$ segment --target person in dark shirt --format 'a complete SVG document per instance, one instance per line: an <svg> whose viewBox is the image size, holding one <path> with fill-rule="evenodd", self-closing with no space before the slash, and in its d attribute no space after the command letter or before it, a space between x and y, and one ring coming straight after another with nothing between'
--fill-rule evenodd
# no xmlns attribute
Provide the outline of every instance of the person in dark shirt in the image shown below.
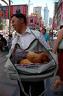
<svg viewBox="0 0 63 96"><path fill-rule="evenodd" d="M5 38L4 39L3 35L0 34L0 50L3 51L5 49L3 48L7 46L7 42Z"/></svg>

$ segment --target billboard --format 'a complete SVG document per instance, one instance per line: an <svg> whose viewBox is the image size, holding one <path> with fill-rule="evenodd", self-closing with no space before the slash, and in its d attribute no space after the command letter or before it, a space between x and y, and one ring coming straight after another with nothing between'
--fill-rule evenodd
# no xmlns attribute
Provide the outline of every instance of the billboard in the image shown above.
<svg viewBox="0 0 63 96"><path fill-rule="evenodd" d="M17 12L17 11L22 13L27 16L28 14L28 5L11 5L10 8L10 16L13 16L11 15ZM8 19L9 17L9 6L2 6L3 15L5 15L2 17Z"/></svg>

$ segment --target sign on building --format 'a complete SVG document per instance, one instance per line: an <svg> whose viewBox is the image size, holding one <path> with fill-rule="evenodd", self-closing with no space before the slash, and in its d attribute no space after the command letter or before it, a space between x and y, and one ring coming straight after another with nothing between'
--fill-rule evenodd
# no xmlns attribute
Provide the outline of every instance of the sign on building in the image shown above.
<svg viewBox="0 0 63 96"><path fill-rule="evenodd" d="M28 5L11 5L10 8L10 16L13 16L11 15L17 12L17 11L22 13L27 16L28 14ZM9 17L9 7L7 6L2 6L3 12L4 14L4 18L8 19Z"/></svg>

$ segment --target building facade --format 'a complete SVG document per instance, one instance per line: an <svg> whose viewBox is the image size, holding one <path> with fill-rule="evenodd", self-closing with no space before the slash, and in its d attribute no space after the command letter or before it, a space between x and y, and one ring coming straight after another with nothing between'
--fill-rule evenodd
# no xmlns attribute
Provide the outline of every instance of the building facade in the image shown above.
<svg viewBox="0 0 63 96"><path fill-rule="evenodd" d="M43 7L34 7L33 9L33 13L36 14L41 17L41 8Z"/></svg>
<svg viewBox="0 0 63 96"><path fill-rule="evenodd" d="M40 30L40 26L41 28L43 26L42 17L38 17L38 15L32 14L34 15L30 15L28 18L28 25L30 28L36 30L34 29Z"/></svg>
<svg viewBox="0 0 63 96"><path fill-rule="evenodd" d="M22 13L27 16L28 14L28 5L11 5L10 8L10 16L13 16L11 15L17 12L17 11ZM9 7L7 6L1 6L2 10L1 10L3 14L3 18L8 19L9 17Z"/></svg>
<svg viewBox="0 0 63 96"><path fill-rule="evenodd" d="M49 11L47 6L47 4L45 8L44 6L44 25L47 27L49 23Z"/></svg>

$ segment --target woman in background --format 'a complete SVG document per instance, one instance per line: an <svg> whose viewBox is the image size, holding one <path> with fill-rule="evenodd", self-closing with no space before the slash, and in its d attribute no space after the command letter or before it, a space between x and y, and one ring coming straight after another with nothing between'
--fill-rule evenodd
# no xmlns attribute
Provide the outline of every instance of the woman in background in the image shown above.
<svg viewBox="0 0 63 96"><path fill-rule="evenodd" d="M54 48L53 48L53 51L54 53L57 53L58 56L58 72L57 73L58 76L60 77L59 79L55 80L54 85L55 88L59 88L63 84L63 47L61 48L60 45L63 41L62 40L63 40L63 25L60 26L60 31L58 32L57 39L55 40L55 42L54 42ZM63 46L63 45L62 46Z"/></svg>

